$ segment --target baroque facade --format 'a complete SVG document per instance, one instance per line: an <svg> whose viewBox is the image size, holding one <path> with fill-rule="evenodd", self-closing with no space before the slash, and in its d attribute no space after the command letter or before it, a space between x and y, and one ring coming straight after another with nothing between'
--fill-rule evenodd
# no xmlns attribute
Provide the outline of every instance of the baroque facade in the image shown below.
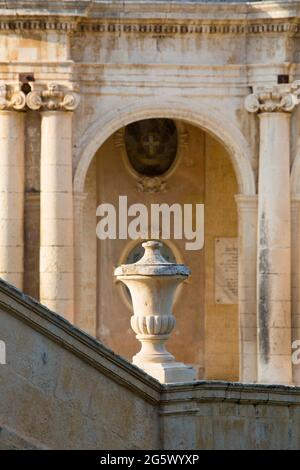
<svg viewBox="0 0 300 470"><path fill-rule="evenodd" d="M117 205L121 195L126 195L129 204L205 204L204 248L197 251L185 250L183 241L172 238L164 243L164 257L191 267L192 276L178 289L174 307L177 326L170 337L169 348L178 360L193 366L198 380L215 380L255 384L282 384L287 396L300 385L300 364L291 357L300 344L300 109L300 1L257 2L145 1L116 2L95 0L41 2L40 0L0 2L0 139L1 143L0 200L0 277L130 361L139 346L129 325L132 312L130 294L113 276L114 268L123 263L133 262L140 258L141 244L136 240L98 240L96 234L98 205L103 202ZM224 253L218 254L227 243L236 254L236 285L218 288ZM139 158L139 144L158 160L155 171ZM175 446L219 446L202 436L200 441L185 442L182 435ZM152 383L148 391L137 385L132 385L153 404L159 401L150 394L174 392L159 392ZM52 324L71 333L71 328L45 312L48 324L42 328L46 333ZM146 378L119 360L117 367L145 383ZM166 418L166 445L172 447L171 435L177 425ZM160 445L156 439L139 444L156 448ZM165 407L175 410L176 406L165 397ZM76 332L75 342L89 343ZM244 445L249 448L257 446L253 441ZM189 421L195 430L199 424ZM296 441L285 446L297 447ZM120 448L123 441L113 445Z"/></svg>

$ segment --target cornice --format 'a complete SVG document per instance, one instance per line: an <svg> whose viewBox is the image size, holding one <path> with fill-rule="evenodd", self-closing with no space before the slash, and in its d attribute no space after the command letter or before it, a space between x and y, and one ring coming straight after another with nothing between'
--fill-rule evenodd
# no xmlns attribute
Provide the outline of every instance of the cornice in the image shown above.
<svg viewBox="0 0 300 470"><path fill-rule="evenodd" d="M184 412L188 411L198 413L202 403L209 403L216 402L222 403L257 404L280 405L278 406L300 405L300 387L289 385L283 385L250 383L213 381L195 381L194 383L180 384L168 384L164 386L160 402L162 406L161 411L162 415L182 413L182 405L184 405Z"/></svg>
<svg viewBox="0 0 300 470"><path fill-rule="evenodd" d="M178 0L176 1L160 0L83 0L33 0L0 0L0 15L14 16L31 15L59 15L92 18L114 18L123 19L131 17L153 17L168 19L179 17L195 19L195 15L205 18L215 19L227 16L233 19L239 19L247 17L255 19L263 17L286 17L297 16L299 12L299 1L259 1L231 0L227 2L223 0Z"/></svg>
<svg viewBox="0 0 300 470"><path fill-rule="evenodd" d="M235 199L237 206L239 212L256 212L258 207L258 196L256 195L251 195L237 194L236 196L235 194Z"/></svg>
<svg viewBox="0 0 300 470"><path fill-rule="evenodd" d="M99 0L65 1L6 1L0 0L0 31L55 31L80 33L85 32L93 33L144 34L156 35L217 34L239 34L284 33L297 34L300 30L300 2L264 2L230 3L149 1L103 1Z"/></svg>
<svg viewBox="0 0 300 470"><path fill-rule="evenodd" d="M215 20L208 21L200 19L196 20L191 21L189 20L181 21L162 20L150 21L140 20L139 22L129 21L128 22L107 20L106 22L100 21L79 22L76 27L76 32L118 33L129 34L134 33L156 35L185 35L189 34L200 35L241 34L280 33L298 33L300 30L300 21L286 22L270 20L252 23L245 21L240 22L229 20L225 21Z"/></svg>
<svg viewBox="0 0 300 470"><path fill-rule="evenodd" d="M225 19L240 20L251 19L255 20L263 18L283 18L296 17L299 15L300 1L279 1L275 2L267 1L232 1L228 2L219 0L215 1L194 1L185 1L179 0L171 2L167 0L150 1L142 0L128 0L124 1L118 0L113 2L109 0L95 0L89 9L88 16L92 18L100 17L107 18L117 17L121 20L132 17L147 18L154 18L168 20L182 18L193 20L197 19L212 20Z"/></svg>
<svg viewBox="0 0 300 470"><path fill-rule="evenodd" d="M0 16L0 31L9 33L15 31L54 31L68 33L136 34L165 36L180 35L234 35L269 34L280 34L285 33L294 35L300 32L300 12L299 18L295 18L283 20L277 19L268 19L251 22L247 19L241 21L225 20L207 20L203 19L185 20L169 20L165 19L149 20L140 19L139 21L133 19L123 20L105 19L93 20L83 20L74 18L58 17L28 17L20 18Z"/></svg>

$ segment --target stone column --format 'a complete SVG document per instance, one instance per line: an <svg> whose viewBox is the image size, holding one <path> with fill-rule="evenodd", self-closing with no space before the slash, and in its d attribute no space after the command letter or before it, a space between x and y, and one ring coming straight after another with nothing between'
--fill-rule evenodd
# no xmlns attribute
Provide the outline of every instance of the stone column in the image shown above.
<svg viewBox="0 0 300 470"><path fill-rule="evenodd" d="M24 279L24 284L23 288L25 293L39 300L39 258L40 236L39 224L40 216L40 195L39 191L31 192L25 190L25 195L24 228L25 226L24 235L24 245L25 243L24 252L24 270L25 274Z"/></svg>
<svg viewBox="0 0 300 470"><path fill-rule="evenodd" d="M239 245L238 250L239 254L238 283L239 313L239 380L246 383L257 382L257 333L256 302L256 264L257 230L257 196L251 196L237 195L236 200L238 212L239 234Z"/></svg>
<svg viewBox="0 0 300 470"><path fill-rule="evenodd" d="M300 372L299 353L298 353L300 346L300 195L294 195L292 201L292 345L294 345L293 351L296 356L296 360L292 361L293 377L293 384L300 386Z"/></svg>
<svg viewBox="0 0 300 470"><path fill-rule="evenodd" d="M82 260L83 236L84 227L83 220L83 212L84 204L86 200L87 193L75 193L74 196L74 266L75 298L74 319L74 323L80 328L84 329L86 326L83 318L85 310L83 300L82 278L83 276ZM93 331L93 335L96 336L96 331Z"/></svg>
<svg viewBox="0 0 300 470"><path fill-rule="evenodd" d="M47 89L41 92L33 91L27 96L27 103L30 109L42 109L41 140L41 190L40 197L41 203L40 226L40 301L51 309L73 322L74 318L74 249L72 167L72 111L77 107L78 101L77 95L61 86L56 84L50 84Z"/></svg>
<svg viewBox="0 0 300 470"><path fill-rule="evenodd" d="M298 102L297 96L293 89L293 85L279 85L269 89L258 89L246 99L246 109L251 112L259 112L260 137L258 207L257 288L258 340L258 382L291 384L292 380L291 345L291 246L290 193L290 113Z"/></svg>
<svg viewBox="0 0 300 470"><path fill-rule="evenodd" d="M19 288L23 289L24 253L24 113L20 112L25 108L25 95L20 89L19 84L13 85L0 84L0 91L0 207L0 277Z"/></svg>

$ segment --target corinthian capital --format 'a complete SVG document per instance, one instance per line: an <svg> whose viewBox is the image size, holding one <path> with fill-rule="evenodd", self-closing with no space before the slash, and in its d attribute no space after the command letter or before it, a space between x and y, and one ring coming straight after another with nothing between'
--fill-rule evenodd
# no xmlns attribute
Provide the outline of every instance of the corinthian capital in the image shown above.
<svg viewBox="0 0 300 470"><path fill-rule="evenodd" d="M49 83L46 87L39 85L33 85L33 89L26 97L26 103L29 108L33 110L50 110L73 111L76 109L79 103L79 96L76 92L73 85L69 87L56 83Z"/></svg>
<svg viewBox="0 0 300 470"><path fill-rule="evenodd" d="M300 87L299 81L296 81L291 84L276 85L268 87L257 87L252 94L248 95L245 100L245 107L248 112L291 112L294 108L299 103Z"/></svg>
<svg viewBox="0 0 300 470"><path fill-rule="evenodd" d="M26 104L26 99L25 95L21 90L21 83L10 84L0 83L0 110L23 110Z"/></svg>

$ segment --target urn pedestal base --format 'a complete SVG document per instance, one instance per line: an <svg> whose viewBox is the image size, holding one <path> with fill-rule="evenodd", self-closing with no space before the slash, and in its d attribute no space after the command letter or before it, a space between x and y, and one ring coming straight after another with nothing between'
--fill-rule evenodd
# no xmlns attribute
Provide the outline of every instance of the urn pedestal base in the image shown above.
<svg viewBox="0 0 300 470"><path fill-rule="evenodd" d="M195 371L192 366L189 366L179 362L160 364L136 364L133 357L133 363L143 370L149 375L153 377L162 383L175 383L190 382L195 380Z"/></svg>

